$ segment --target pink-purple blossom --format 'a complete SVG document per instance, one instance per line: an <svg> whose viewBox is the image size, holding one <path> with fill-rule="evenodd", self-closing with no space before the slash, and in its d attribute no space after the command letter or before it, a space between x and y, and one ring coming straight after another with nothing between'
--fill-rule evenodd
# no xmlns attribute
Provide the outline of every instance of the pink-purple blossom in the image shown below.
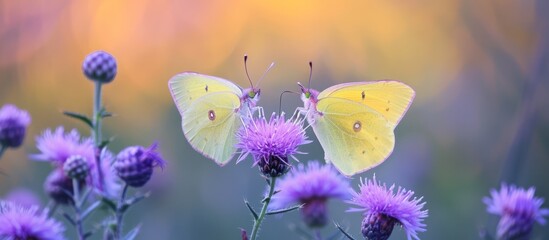
<svg viewBox="0 0 549 240"><path fill-rule="evenodd" d="M408 239L419 239L418 232L424 232L426 225L422 222L428 215L428 210L422 210L426 202L422 202L422 198L413 197L414 192L400 187L395 191L395 184L388 188L383 184L379 183L374 176L371 180L361 179L360 192L353 192L353 197L348 203L358 206L349 209L350 212L363 211L365 217L362 228L362 233L375 235L379 233L372 232L372 229L380 229L379 226L387 223L398 224L405 230ZM390 229L392 232L392 225Z"/></svg>
<svg viewBox="0 0 549 240"><path fill-rule="evenodd" d="M545 224L545 216L549 215L549 209L540 208L544 201L542 198L535 197L535 188L531 187L527 189L521 188L511 185L502 184L500 191L494 190L496 189L491 190L491 197L485 197L483 200L487 207L487 211L490 213L501 216L497 230L497 239L510 239L527 238L531 233L534 223Z"/></svg>
<svg viewBox="0 0 549 240"><path fill-rule="evenodd" d="M0 204L0 239L6 239L10 240L25 239L48 240L61 240L65 239L63 235L65 230L64 226L59 222L48 217L48 212L43 210L39 210L37 206L25 207L9 202L2 201Z"/></svg>
<svg viewBox="0 0 549 240"><path fill-rule="evenodd" d="M254 157L254 165L259 165L262 173L267 176L275 177L283 175L289 168L289 164L288 159L299 153L298 147L309 142L305 134L303 127L303 119L285 119L284 114L278 116L273 113L268 121L264 116L249 121L236 133L239 140L237 147L242 150L242 154L237 163L250 154Z"/></svg>
<svg viewBox="0 0 549 240"><path fill-rule="evenodd" d="M327 200L332 199L348 200L351 196L350 191L352 190L349 185L349 180L341 175L330 165L322 165L317 161L311 161L306 165L300 164L277 182L275 189L279 192L273 196L269 208L272 209L280 209L290 207L297 204L305 204L301 210L303 219L308 226L315 227L319 227L324 226L327 222Z"/></svg>

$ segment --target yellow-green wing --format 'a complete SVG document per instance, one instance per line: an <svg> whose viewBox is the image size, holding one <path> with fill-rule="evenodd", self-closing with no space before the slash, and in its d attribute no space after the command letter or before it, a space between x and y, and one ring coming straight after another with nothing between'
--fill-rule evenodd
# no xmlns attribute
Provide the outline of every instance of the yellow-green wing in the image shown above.
<svg viewBox="0 0 549 240"><path fill-rule="evenodd" d="M358 82L339 84L331 87L323 91L318 95L318 99L321 99L329 97L342 98L366 105L383 115L394 128L395 128L411 104L415 95L414 90L403 82L388 80L383 81L363 82Z"/></svg>
<svg viewBox="0 0 549 240"><path fill-rule="evenodd" d="M186 109L182 115L182 128L187 139L194 149L207 157L212 159L217 163L222 166L231 160L236 151L236 132L242 124L237 112L240 106L240 97L231 92L215 92L203 96L197 99Z"/></svg>
<svg viewBox="0 0 549 240"><path fill-rule="evenodd" d="M221 78L190 72L185 72L176 75L170 79L168 84L171 94L179 112L183 116L186 110L190 105L194 101L205 95L217 92L231 92L240 97L242 96L242 90L235 84L227 80Z"/></svg>
<svg viewBox="0 0 549 240"><path fill-rule="evenodd" d="M353 101L345 99L328 97L320 99L316 107L320 114L312 117L315 119L312 125L314 131L325 152L325 158L328 162L332 162L337 169L344 175L349 176L365 171L376 166L385 160L391 153L394 147L395 142L393 128L389 122L377 111L365 105L357 103Z"/></svg>

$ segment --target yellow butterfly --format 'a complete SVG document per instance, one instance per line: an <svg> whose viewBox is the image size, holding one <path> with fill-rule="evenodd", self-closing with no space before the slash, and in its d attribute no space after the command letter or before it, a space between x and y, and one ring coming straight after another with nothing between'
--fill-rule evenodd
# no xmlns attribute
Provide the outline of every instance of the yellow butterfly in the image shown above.
<svg viewBox="0 0 549 240"><path fill-rule="evenodd" d="M229 162L233 157L236 151L236 133L241 126L255 109L256 105L260 98L260 88L251 88L243 89L231 82L221 78L190 72L185 72L176 75L169 80L169 89L179 112L182 117L182 129L185 136L188 141L194 149L222 166Z"/></svg>
<svg viewBox="0 0 549 240"><path fill-rule="evenodd" d="M394 129L410 106L415 95L414 89L401 82L389 80L381 81L344 83L333 86L321 92L305 87L298 83L302 90L301 98L304 103L304 108L300 110L306 115L307 119L325 152L325 158L327 162L331 162L342 174L349 176L366 171L382 163L392 152L395 144Z"/></svg>

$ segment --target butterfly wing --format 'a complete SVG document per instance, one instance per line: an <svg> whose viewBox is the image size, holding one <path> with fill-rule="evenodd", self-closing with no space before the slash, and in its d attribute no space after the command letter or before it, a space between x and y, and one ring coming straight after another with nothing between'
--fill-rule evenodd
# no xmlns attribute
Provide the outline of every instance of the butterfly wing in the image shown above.
<svg viewBox="0 0 549 240"><path fill-rule="evenodd" d="M213 160L220 165L224 165L231 160L236 150L236 132L242 123L239 118L240 100L243 91L236 85L226 80L220 78L193 73L183 73L175 76L169 80L169 88L175 103L182 117L182 128L185 136L193 148L207 157Z"/></svg>
<svg viewBox="0 0 549 240"><path fill-rule="evenodd" d="M323 91L318 95L318 99L326 98L330 97L347 99L361 104L365 104L381 114L385 118L386 118L392 127L395 128L411 104L415 96L414 90L403 82L388 80L383 81L363 82L346 83L333 86Z"/></svg>
<svg viewBox="0 0 549 240"><path fill-rule="evenodd" d="M354 101L340 98L328 97L319 100L316 106L318 112L314 113L311 125L317 137L325 152L325 158L328 162L332 162L337 169L343 174L347 176L351 176L357 173L367 170L376 166L385 160L391 153L394 147L395 140L392 125L377 111L363 104L358 103Z"/></svg>
<svg viewBox="0 0 549 240"><path fill-rule="evenodd" d="M183 115L185 111L191 104L199 98L210 93L221 92L232 92L238 96L242 96L242 89L230 81L221 78L190 72L185 72L176 75L170 79L168 85L175 104L181 115Z"/></svg>
<svg viewBox="0 0 549 240"><path fill-rule="evenodd" d="M182 128L187 139L193 147L193 148L207 157L212 159L217 163L222 166L231 160L236 150L235 146L237 141L235 132L241 127L241 122L235 111L240 107L240 100L238 96L230 92L217 92L209 94L198 99L188 108L182 118Z"/></svg>

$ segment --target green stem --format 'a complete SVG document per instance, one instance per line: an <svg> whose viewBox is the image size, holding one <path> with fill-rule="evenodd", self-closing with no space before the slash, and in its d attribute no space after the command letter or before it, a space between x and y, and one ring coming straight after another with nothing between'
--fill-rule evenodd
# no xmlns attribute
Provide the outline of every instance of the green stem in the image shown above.
<svg viewBox="0 0 549 240"><path fill-rule="evenodd" d="M84 235L82 219L81 214L81 208L82 203L80 198L79 189L79 180L75 179L72 180L73 186L73 203L75 211L75 218L77 230L77 235L79 240L85 240Z"/></svg>
<svg viewBox="0 0 549 240"><path fill-rule="evenodd" d="M0 144L0 158L1 158L3 154L7 148L8 147L6 147L2 144Z"/></svg>
<svg viewBox="0 0 549 240"><path fill-rule="evenodd" d="M93 118L93 124L92 135L94 139L94 143L96 150L96 161L97 169L99 180L99 187L103 192L104 180L101 163L102 163L101 158L101 149L99 149L99 145L100 145L102 140L101 135L101 116L98 114L101 110L101 91L102 83L97 81L95 83L94 99Z"/></svg>
<svg viewBox="0 0 549 240"><path fill-rule="evenodd" d="M99 82L95 82L94 102L93 115L93 119L94 125L93 134L95 146L98 147L101 142L101 118L99 115L100 109L101 111L101 88L102 84Z"/></svg>
<svg viewBox="0 0 549 240"><path fill-rule="evenodd" d="M116 224L117 228L116 233L116 238L114 238L119 240L122 239L122 223L124 212L122 208L124 203L124 201L129 185L127 184L125 184L121 196L117 205L116 215L116 219L117 223Z"/></svg>
<svg viewBox="0 0 549 240"><path fill-rule="evenodd" d="M251 240L255 240L257 236L261 223L263 220L266 214L268 205L269 205L271 198L272 197L274 192L275 186L276 177L271 177L269 193L267 196L264 200L262 208L260 213L258 219L254 221L253 229L252 231Z"/></svg>

